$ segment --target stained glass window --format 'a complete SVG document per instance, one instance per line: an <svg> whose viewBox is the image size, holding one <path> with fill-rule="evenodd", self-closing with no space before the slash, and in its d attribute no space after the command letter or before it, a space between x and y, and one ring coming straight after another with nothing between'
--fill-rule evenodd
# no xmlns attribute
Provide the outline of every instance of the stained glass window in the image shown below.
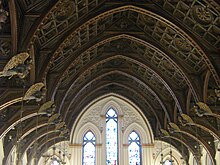
<svg viewBox="0 0 220 165"><path fill-rule="evenodd" d="M90 131L89 131L84 135L83 140L83 160L82 164L85 165L95 165L95 143L96 143L94 134Z"/></svg>
<svg viewBox="0 0 220 165"><path fill-rule="evenodd" d="M166 160L164 164L165 165L173 165L171 164L173 163L168 160Z"/></svg>
<svg viewBox="0 0 220 165"><path fill-rule="evenodd" d="M111 108L111 110L110 108L106 114L106 165L118 165L118 119L116 111Z"/></svg>
<svg viewBox="0 0 220 165"><path fill-rule="evenodd" d="M128 138L129 146L128 148L129 152L129 165L141 165L141 147L140 138L138 134L134 131L132 132L131 132Z"/></svg>
<svg viewBox="0 0 220 165"><path fill-rule="evenodd" d="M55 161L52 161L51 165L60 165L60 164L57 160L53 160Z"/></svg>

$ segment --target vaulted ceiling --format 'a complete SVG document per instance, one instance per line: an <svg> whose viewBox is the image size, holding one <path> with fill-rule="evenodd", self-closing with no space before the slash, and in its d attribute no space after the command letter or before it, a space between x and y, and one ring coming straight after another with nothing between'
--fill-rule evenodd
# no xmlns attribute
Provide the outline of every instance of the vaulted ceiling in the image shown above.
<svg viewBox="0 0 220 165"><path fill-rule="evenodd" d="M201 156L195 147L200 143L214 159L215 154L214 139L220 139L220 101L219 97L220 83L220 2L215 0L77 0L9 0L3 0L3 8L10 13L0 31L0 66L1 70L14 55L21 52L28 52L32 60L32 67L28 76L24 79L14 76L9 79L5 77L0 77L0 104L4 105L12 100L23 96L29 87L35 83L43 82L47 90L44 99L37 103L33 101L27 102L19 102L0 109L0 134L6 138L5 151L8 155L17 138L21 140L21 144L26 144L21 147L22 153L28 151L30 159L33 155L34 139L38 140L38 156L55 141L63 140L53 124L48 124L48 117L37 113L40 106L46 101L53 100L56 106L55 112L60 114L62 119L70 130L79 113L93 100L108 93L114 93L129 99L139 107L150 122L156 138L161 138L161 129L169 131L169 138L162 138L166 141L171 138L173 145L180 149L180 143L184 144L186 153L188 147L197 157ZM212 111L213 115L205 115L201 117L195 114L194 107L199 101L208 105ZM193 119L193 124L188 127L178 119L185 114L187 119ZM179 130L172 130L172 122L179 126ZM22 130L21 135L17 135L18 129Z"/></svg>

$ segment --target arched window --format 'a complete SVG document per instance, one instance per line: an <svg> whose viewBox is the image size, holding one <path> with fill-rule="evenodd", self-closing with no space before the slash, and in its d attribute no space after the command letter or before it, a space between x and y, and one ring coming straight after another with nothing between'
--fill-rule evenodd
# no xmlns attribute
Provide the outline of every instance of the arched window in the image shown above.
<svg viewBox="0 0 220 165"><path fill-rule="evenodd" d="M164 164L165 165L173 165L171 164L173 163L168 160L166 160Z"/></svg>
<svg viewBox="0 0 220 165"><path fill-rule="evenodd" d="M60 165L60 164L57 160L53 160L51 163L51 165Z"/></svg>
<svg viewBox="0 0 220 165"><path fill-rule="evenodd" d="M111 109L108 110L106 114L106 165L118 165L118 119L116 111L111 108Z"/></svg>
<svg viewBox="0 0 220 165"><path fill-rule="evenodd" d="M129 149L129 165L141 165L141 147L140 138L138 134L134 131L132 132L131 132L128 138L129 146L128 151Z"/></svg>
<svg viewBox="0 0 220 165"><path fill-rule="evenodd" d="M83 140L83 159L82 164L85 165L95 165L95 145L96 143L94 134L90 131L89 131L84 135Z"/></svg>

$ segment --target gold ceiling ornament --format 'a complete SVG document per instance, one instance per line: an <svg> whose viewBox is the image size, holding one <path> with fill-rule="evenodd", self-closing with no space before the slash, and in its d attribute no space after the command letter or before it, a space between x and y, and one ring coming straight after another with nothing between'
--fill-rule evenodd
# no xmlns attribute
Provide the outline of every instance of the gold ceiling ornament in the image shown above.
<svg viewBox="0 0 220 165"><path fill-rule="evenodd" d="M33 85L28 89L23 98L23 100L27 101L34 100L37 102L40 102L42 100L46 93L45 85L44 84L40 82L41 83L37 83Z"/></svg>
<svg viewBox="0 0 220 165"><path fill-rule="evenodd" d="M174 42L175 46L181 50L185 53L187 53L191 51L192 49L192 47L189 42L185 39L178 37L174 39Z"/></svg>
<svg viewBox="0 0 220 165"><path fill-rule="evenodd" d="M62 131L59 136L61 137L65 137L68 136L69 132L69 131L70 130L66 129Z"/></svg>
<svg viewBox="0 0 220 165"><path fill-rule="evenodd" d="M212 112L212 111L208 105L202 102L198 102L192 109L199 117L203 117L204 115L207 116L212 116L217 118L220 119L220 115Z"/></svg>
<svg viewBox="0 0 220 165"><path fill-rule="evenodd" d="M193 108L194 112L200 117L204 116L205 115L212 115L212 112L208 105L202 102L197 102L195 106Z"/></svg>
<svg viewBox="0 0 220 165"><path fill-rule="evenodd" d="M160 136L163 137L170 137L170 135L167 130L163 129L160 129Z"/></svg>
<svg viewBox="0 0 220 165"><path fill-rule="evenodd" d="M48 123L58 124L60 121L60 114L57 113L53 115L48 119Z"/></svg>
<svg viewBox="0 0 220 165"><path fill-rule="evenodd" d="M194 124L194 122L191 118L191 117L185 114L182 114L178 116L178 120L182 126L186 126L187 124L192 125Z"/></svg>
<svg viewBox="0 0 220 165"><path fill-rule="evenodd" d="M52 116L52 115L55 111L56 106L53 101L49 101L45 103L44 103L40 108L38 111L39 114L47 114L48 117Z"/></svg>
<svg viewBox="0 0 220 165"><path fill-rule="evenodd" d="M211 8L209 8L206 6L197 5L193 7L192 14L194 19L199 23L203 25L207 25L211 23L213 21L214 17L210 9Z"/></svg>
<svg viewBox="0 0 220 165"><path fill-rule="evenodd" d="M66 127L65 122L63 122L59 123L57 126L56 124L55 130L58 130L63 131L65 128Z"/></svg>
<svg viewBox="0 0 220 165"><path fill-rule="evenodd" d="M0 72L0 77L9 77L10 80L13 76L17 76L22 79L26 77L28 75L30 68L31 70L32 61L29 54L26 52L22 52L24 53L20 53L12 57L8 62L4 68L2 72Z"/></svg>
<svg viewBox="0 0 220 165"><path fill-rule="evenodd" d="M180 129L175 123L169 122L167 125L168 130L170 133L179 132L180 132Z"/></svg>

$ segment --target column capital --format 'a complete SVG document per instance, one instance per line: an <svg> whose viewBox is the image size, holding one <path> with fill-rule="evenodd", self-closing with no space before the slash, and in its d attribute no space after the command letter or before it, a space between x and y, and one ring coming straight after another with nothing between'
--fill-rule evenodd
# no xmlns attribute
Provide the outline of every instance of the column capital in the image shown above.
<svg viewBox="0 0 220 165"><path fill-rule="evenodd" d="M149 147L153 148L154 146L154 144L152 143L145 143L147 144L142 144L142 147Z"/></svg>

